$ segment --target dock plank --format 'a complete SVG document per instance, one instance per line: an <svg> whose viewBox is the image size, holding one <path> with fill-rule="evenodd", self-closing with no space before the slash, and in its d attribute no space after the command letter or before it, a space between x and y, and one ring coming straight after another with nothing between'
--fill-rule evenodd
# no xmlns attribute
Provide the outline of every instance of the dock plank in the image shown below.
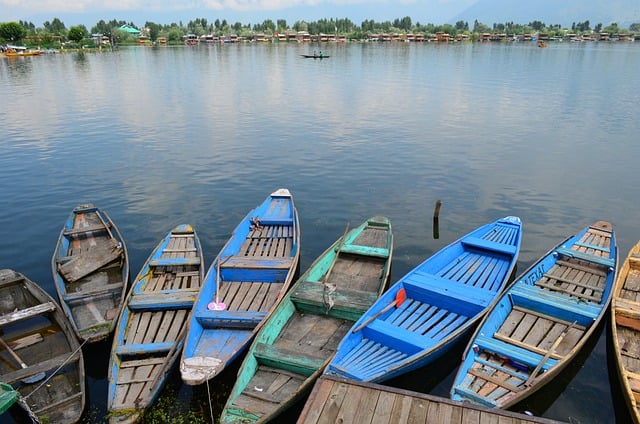
<svg viewBox="0 0 640 424"><path fill-rule="evenodd" d="M376 384L357 382L336 377L323 375L316 383L298 419L298 424L318 424L342 422L355 422L363 424L406 424L410 423L469 424L501 423L520 424L532 424L536 423L553 424L559 421L530 416L503 410L486 408L466 403L460 403L444 398Z"/></svg>

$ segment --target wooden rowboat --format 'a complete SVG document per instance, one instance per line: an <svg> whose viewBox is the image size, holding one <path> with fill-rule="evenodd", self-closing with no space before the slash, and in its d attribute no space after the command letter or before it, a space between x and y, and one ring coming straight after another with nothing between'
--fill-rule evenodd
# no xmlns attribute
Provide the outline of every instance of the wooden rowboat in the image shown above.
<svg viewBox="0 0 640 424"><path fill-rule="evenodd" d="M328 55L319 55L315 54L311 55L302 54L300 55L304 58L322 59L323 59L331 57Z"/></svg>
<svg viewBox="0 0 640 424"><path fill-rule="evenodd" d="M91 204L80 204L73 209L61 231L53 255L51 265L54 282L63 311L68 316L79 339L94 342L106 339L114 329L121 308L125 298L127 285L129 281L129 264L126 246L122 236L106 212Z"/></svg>
<svg viewBox="0 0 640 424"><path fill-rule="evenodd" d="M611 223L599 221L559 244L517 278L501 297L479 326L463 354L463 360L450 393L453 400L470 402L485 406L505 409L523 400L550 382L578 353L598 326L610 302L617 262L617 248Z"/></svg>
<svg viewBox="0 0 640 424"><path fill-rule="evenodd" d="M640 291L640 241L631 250L624 263L618 271L613 293L611 313L612 337L617 371L621 382L624 396L634 423L640 424Z"/></svg>
<svg viewBox="0 0 640 424"><path fill-rule="evenodd" d="M200 241L191 225L179 225L172 230L159 244L151 254L134 281L120 315L113 342L109 365L108 409L111 423L129 423L136 422L157 397L181 351L189 315L196 297L200 289L204 274L204 262Z"/></svg>
<svg viewBox="0 0 640 424"><path fill-rule="evenodd" d="M237 227L208 270L204 283L193 310L180 366L181 375L184 382L191 385L203 383L214 377L246 349L262 324L268 317L289 287L298 269L300 237L298 215L290 192L286 189L280 189L270 195L256 208L250 211Z"/></svg>
<svg viewBox="0 0 640 424"><path fill-rule="evenodd" d="M309 391L332 357L339 342L353 324L369 307L383 291L387 284L392 256L393 237L389 220L383 217L373 217L341 237L320 256L298 280L257 335L248 352L222 414L221 423L268 421L276 417Z"/></svg>
<svg viewBox="0 0 640 424"><path fill-rule="evenodd" d="M41 288L22 274L8 269L2 269L0 273L0 328L2 336L0 340L0 381L11 385L24 398L29 409L39 420L54 423L74 423L80 420L85 405L85 381L83 357L81 347L73 332L71 324L55 301Z"/></svg>
<svg viewBox="0 0 640 424"><path fill-rule="evenodd" d="M393 285L361 318L342 341L326 373L360 381L381 382L426 365L441 356L472 330L507 284L515 268L521 243L521 222L519 218L510 216L482 226L441 250L415 268Z"/></svg>

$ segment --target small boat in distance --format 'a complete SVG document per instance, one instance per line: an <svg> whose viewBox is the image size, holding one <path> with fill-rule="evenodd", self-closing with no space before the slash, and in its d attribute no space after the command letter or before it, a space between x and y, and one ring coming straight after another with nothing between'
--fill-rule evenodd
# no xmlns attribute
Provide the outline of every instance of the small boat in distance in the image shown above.
<svg viewBox="0 0 640 424"><path fill-rule="evenodd" d="M121 312L113 341L108 370L108 406L110 423L134 423L141 419L145 411L156 399L181 351L190 312L204 277L204 260L200 242L192 226L184 224L175 227L157 246L146 261L133 283Z"/></svg>
<svg viewBox="0 0 640 424"><path fill-rule="evenodd" d="M366 382L381 382L426 365L443 355L463 337L471 332L476 324L484 315L512 276L516 265L521 243L522 227L521 220L514 216L508 216L480 227L442 249L416 267L398 281L374 303L353 326L341 342L334 358L324 373Z"/></svg>
<svg viewBox="0 0 640 424"><path fill-rule="evenodd" d="M30 50L25 47L21 46L7 45L6 51L3 53L8 57L14 57L35 56L40 55L41 51L39 50Z"/></svg>
<svg viewBox="0 0 640 424"><path fill-rule="evenodd" d="M512 283L493 306L479 326L463 354L463 361L454 380L450 395L453 400L471 402L485 407L506 409L523 400L546 385L572 361L596 329L610 303L617 263L617 248L611 223L598 221L553 248Z"/></svg>
<svg viewBox="0 0 640 424"><path fill-rule="evenodd" d="M52 257L51 268L56 290L63 310L72 322L74 330L81 341L86 340L90 343L106 339L114 329L124 300L129 279L129 264L127 250L123 237L107 213L89 202L76 206L69 215L61 231Z"/></svg>
<svg viewBox="0 0 640 424"><path fill-rule="evenodd" d="M640 424L640 290L640 241L630 251L624 263L618 272L614 289L611 312L612 337L616 367L622 386L623 394L631 416L635 424Z"/></svg>
<svg viewBox="0 0 640 424"><path fill-rule="evenodd" d="M2 269L0 273L0 328L2 329L0 341L0 381L10 385L23 397L29 410L42 422L57 423L75 423L80 420L85 404L85 379L83 355L81 347L73 331L69 319L63 314L58 305L43 289L23 275L10 269Z"/></svg>
<svg viewBox="0 0 640 424"><path fill-rule="evenodd" d="M323 54L324 53L320 51L317 55L315 51L314 51L312 55L305 54L301 54L302 57L304 58L323 59L328 58L331 56Z"/></svg>
<svg viewBox="0 0 640 424"><path fill-rule="evenodd" d="M309 392L333 355L339 342L352 325L386 288L392 259L393 237L389 219L384 217L372 217L342 236L318 257L305 273L300 277L258 333L240 369L234 386L220 418L220 423L247 423L271 421Z"/></svg>
<svg viewBox="0 0 640 424"><path fill-rule="evenodd" d="M180 364L181 375L184 382L190 385L202 384L218 374L248 347L257 332L287 291L297 272L300 252L300 232L298 214L289 190L282 188L270 194L260 205L249 212L239 224L210 267L191 314L187 336Z"/></svg>

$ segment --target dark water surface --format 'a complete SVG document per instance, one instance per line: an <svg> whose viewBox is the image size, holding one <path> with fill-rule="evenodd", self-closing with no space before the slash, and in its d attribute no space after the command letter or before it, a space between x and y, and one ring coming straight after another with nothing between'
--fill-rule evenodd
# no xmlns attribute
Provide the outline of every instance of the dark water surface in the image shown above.
<svg viewBox="0 0 640 424"><path fill-rule="evenodd" d="M192 223L200 236L208 266L241 218L275 189L287 186L294 196L301 220L301 270L343 233L347 221L355 226L370 215L390 216L396 239L391 283L451 241L481 225L507 215L520 216L524 233L519 265L521 271L565 237L602 218L613 223L622 256L640 239L640 188L637 162L640 157L640 43L613 43L558 43L541 50L532 43L441 45L426 44L268 45L219 45L190 48L125 48L108 53L66 54L0 60L0 241L0 267L20 271L55 295L49 264L59 231L72 207L90 201L107 210L124 235L130 255L132 279L161 238L178 223ZM628 420L609 353L608 322L604 323L588 347L557 381L517 409L573 423L624 422ZM102 421L106 412L108 343L85 348L89 391L85 422ZM438 363L394 381L393 385L447 397L463 345ZM209 420L207 387L183 387L176 372L163 394L168 418L195 414ZM220 412L240 363L209 384L215 416ZM441 201L439 239L433 238L432 215L436 199ZM319 48L332 58L320 61L300 57Z"/></svg>

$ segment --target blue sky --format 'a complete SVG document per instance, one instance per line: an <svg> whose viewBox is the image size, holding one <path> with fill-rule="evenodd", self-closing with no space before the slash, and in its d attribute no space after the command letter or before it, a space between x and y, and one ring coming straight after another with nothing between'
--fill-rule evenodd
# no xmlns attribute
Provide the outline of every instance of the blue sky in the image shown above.
<svg viewBox="0 0 640 424"><path fill-rule="evenodd" d="M411 17L412 22L443 24L479 0L0 0L0 22L18 21L20 20L32 22L38 27L45 21L59 18L67 27L82 24L89 28L102 19L108 21L112 19L130 21L137 25L141 26L147 21L165 24L181 22L185 23L196 18L205 18L210 21L226 19L230 23L254 24L262 22L266 19L285 19L290 26L296 21L313 21L325 18L348 18L359 26L364 19L372 19L376 21L390 21L407 16Z"/></svg>

